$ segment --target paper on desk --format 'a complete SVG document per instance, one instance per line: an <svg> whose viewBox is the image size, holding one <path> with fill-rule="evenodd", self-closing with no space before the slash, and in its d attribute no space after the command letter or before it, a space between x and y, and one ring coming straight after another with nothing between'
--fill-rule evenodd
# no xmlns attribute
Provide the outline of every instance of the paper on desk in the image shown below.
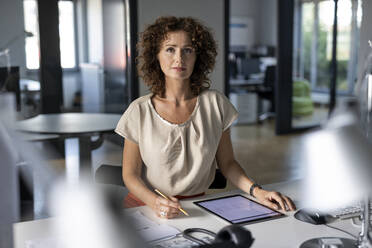
<svg viewBox="0 0 372 248"><path fill-rule="evenodd" d="M175 248L192 248L198 246L199 244L193 241L187 239L180 235L170 239L164 240L158 242L152 243L150 247L155 248L166 248L170 247ZM212 244L214 240L213 238L208 235L200 237L198 237L198 238L208 244Z"/></svg>
<svg viewBox="0 0 372 248"><path fill-rule="evenodd" d="M135 226L135 228L139 235L147 242L151 242L168 238L172 237L180 233L180 231L175 228L168 225L162 224L158 224L145 216L139 211L136 211L128 215L132 222Z"/></svg>
<svg viewBox="0 0 372 248"><path fill-rule="evenodd" d="M128 217L135 226L135 229L140 236L147 242L152 242L161 240L173 237L181 232L175 228L168 225L162 224L158 224L145 216L139 211L128 214ZM27 240L25 243L26 248L48 248L52 247L57 248L62 244L61 240L56 237L51 237L47 238L30 240Z"/></svg>
<svg viewBox="0 0 372 248"><path fill-rule="evenodd" d="M25 247L28 248L48 248L52 247L59 248L61 243L57 237L48 237L50 238L46 238L30 240L25 241Z"/></svg>

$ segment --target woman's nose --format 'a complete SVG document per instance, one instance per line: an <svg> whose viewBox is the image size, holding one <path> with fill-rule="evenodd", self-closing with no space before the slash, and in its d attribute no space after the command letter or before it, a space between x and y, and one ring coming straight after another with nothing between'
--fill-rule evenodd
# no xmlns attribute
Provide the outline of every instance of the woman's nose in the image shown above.
<svg viewBox="0 0 372 248"><path fill-rule="evenodd" d="M177 62L183 62L184 58L183 54L181 50L178 50L176 53L176 58Z"/></svg>

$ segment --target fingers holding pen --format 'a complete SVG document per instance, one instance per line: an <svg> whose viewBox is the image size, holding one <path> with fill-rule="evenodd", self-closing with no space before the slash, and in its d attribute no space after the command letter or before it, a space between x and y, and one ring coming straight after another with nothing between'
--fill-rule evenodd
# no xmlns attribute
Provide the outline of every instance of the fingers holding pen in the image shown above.
<svg viewBox="0 0 372 248"><path fill-rule="evenodd" d="M180 205L178 202L178 199L177 201L173 201L170 199L165 199L159 196L156 199L156 204L155 202L156 207L155 211L158 217L163 218L173 218L179 215L180 209L179 211Z"/></svg>

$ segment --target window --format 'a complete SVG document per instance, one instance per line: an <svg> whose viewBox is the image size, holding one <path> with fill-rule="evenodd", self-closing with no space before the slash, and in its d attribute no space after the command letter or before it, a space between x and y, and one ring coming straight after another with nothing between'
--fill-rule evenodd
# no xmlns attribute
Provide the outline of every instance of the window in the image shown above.
<svg viewBox="0 0 372 248"><path fill-rule="evenodd" d="M333 13L335 5L333 0L298 0L298 5L295 22L298 26L295 32L294 39L296 44L303 49L295 50L294 67L296 77L304 78L310 81L312 86L312 91L328 92L331 78L330 68L332 56L333 24L334 20ZM356 79L357 61L357 53L359 37L358 35L361 22L361 0L339 0L338 5L337 20L338 24L337 45L337 93L351 93L353 89Z"/></svg>
<svg viewBox="0 0 372 248"><path fill-rule="evenodd" d="M61 62L62 69L71 69L76 67L75 31L74 16L74 1L58 1L59 13L59 30L60 40ZM33 33L33 37L26 37L25 47L26 53L26 65L27 69L38 69L39 67L40 56L39 37L39 25L38 21L37 0L23 0L24 10L24 14L25 30L29 32Z"/></svg>
<svg viewBox="0 0 372 248"><path fill-rule="evenodd" d="M72 1L59 1L58 5L59 9L59 28L60 40L61 60L61 64L62 68L75 68L76 66L75 36L74 15L74 5Z"/></svg>
<svg viewBox="0 0 372 248"><path fill-rule="evenodd" d="M39 67L40 54L39 43L38 19L37 6L37 1L28 0L23 2L24 8L24 14L25 30L34 34L32 37L26 37L25 47L26 55L26 65L27 69L38 69Z"/></svg>

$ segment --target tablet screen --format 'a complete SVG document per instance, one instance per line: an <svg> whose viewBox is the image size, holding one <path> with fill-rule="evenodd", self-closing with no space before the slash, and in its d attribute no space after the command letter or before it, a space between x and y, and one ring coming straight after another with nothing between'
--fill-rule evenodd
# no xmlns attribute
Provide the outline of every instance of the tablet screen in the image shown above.
<svg viewBox="0 0 372 248"><path fill-rule="evenodd" d="M233 224L239 224L243 223L256 222L259 220L265 220L269 219L283 216L283 214L277 211L271 209L245 197L241 195L234 195L230 196L195 202L193 203L216 215Z"/></svg>

